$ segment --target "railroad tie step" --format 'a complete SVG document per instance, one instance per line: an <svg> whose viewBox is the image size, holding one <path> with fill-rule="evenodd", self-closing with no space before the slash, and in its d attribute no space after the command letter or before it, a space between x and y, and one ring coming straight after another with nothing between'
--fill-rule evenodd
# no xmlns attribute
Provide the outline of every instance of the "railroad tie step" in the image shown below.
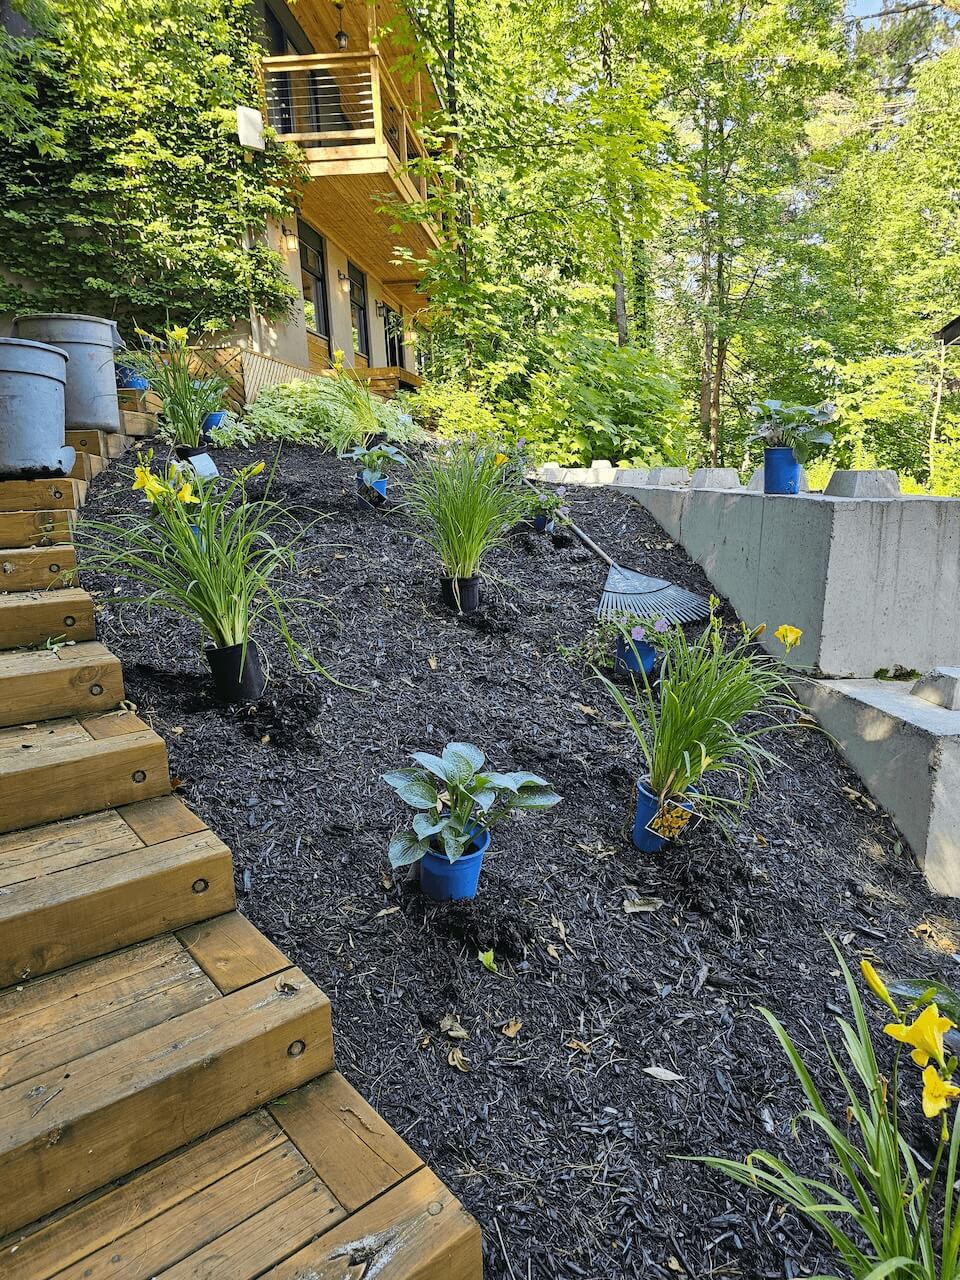
<svg viewBox="0 0 960 1280"><path fill-rule="evenodd" d="M120 661L97 641L87 641L77 644L54 643L48 648L0 654L0 728L72 714L82 716L114 710L124 698L124 685Z"/></svg>
<svg viewBox="0 0 960 1280"><path fill-rule="evenodd" d="M94 604L89 594L80 588L71 587L47 591L21 591L0 595L0 651L69 640L77 643L96 639L96 630Z"/></svg>

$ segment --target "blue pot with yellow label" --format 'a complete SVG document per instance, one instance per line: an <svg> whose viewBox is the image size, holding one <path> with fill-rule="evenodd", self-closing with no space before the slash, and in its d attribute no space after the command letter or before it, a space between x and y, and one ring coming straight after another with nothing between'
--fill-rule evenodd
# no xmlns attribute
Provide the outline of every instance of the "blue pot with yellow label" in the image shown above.
<svg viewBox="0 0 960 1280"><path fill-rule="evenodd" d="M661 851L667 842L668 837L659 835L648 829L650 823L663 807L660 798L649 789L647 777L638 780L636 785L637 797L632 837L633 844L641 851L651 853ZM679 797L671 797L668 803L668 819L670 809L681 809L693 813L693 801ZM680 823L678 833L685 829L686 823Z"/></svg>

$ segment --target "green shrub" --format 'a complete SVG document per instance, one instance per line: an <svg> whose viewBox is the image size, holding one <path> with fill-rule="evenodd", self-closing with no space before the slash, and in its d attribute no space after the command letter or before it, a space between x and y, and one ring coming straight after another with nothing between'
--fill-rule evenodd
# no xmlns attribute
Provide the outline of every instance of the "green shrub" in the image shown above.
<svg viewBox="0 0 960 1280"><path fill-rule="evenodd" d="M405 393L401 398L403 405L421 424L444 438L452 439L472 437L482 440L494 440L503 436L504 422L476 391L467 389L454 381L426 381L414 393Z"/></svg>

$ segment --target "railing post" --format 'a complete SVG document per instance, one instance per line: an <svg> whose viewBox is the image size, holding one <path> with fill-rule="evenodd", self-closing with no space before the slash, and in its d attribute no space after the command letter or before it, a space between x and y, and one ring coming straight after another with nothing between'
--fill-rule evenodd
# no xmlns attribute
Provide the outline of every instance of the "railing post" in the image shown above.
<svg viewBox="0 0 960 1280"><path fill-rule="evenodd" d="M371 95L376 145L381 146L385 145L385 137L381 90L379 55L373 52L370 57L371 83Z"/></svg>

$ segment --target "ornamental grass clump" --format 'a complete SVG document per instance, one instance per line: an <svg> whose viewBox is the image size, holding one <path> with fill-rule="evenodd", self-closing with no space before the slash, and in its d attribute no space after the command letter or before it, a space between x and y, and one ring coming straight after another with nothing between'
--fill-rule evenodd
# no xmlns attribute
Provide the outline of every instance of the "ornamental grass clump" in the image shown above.
<svg viewBox="0 0 960 1280"><path fill-rule="evenodd" d="M220 375L204 367L201 356L190 348L188 330L184 327L173 327L161 338L138 329L137 333L143 345L137 349L124 349L118 358L124 366L143 376L163 401L163 435L186 448L197 448L201 443L203 423L207 416L222 409L228 383Z"/></svg>
<svg viewBox="0 0 960 1280"><path fill-rule="evenodd" d="M935 985L901 1009L871 964L860 963L867 986L893 1017L882 1029L898 1046L891 1067L879 1063L861 997L846 962L834 944L853 1012L853 1023L837 1017L842 1047L826 1046L832 1069L846 1101L845 1115L834 1121L807 1065L783 1026L768 1010L762 1009L803 1090L809 1108L800 1115L825 1137L835 1160L822 1179L801 1175L776 1156L756 1150L742 1162L706 1156L702 1162L796 1210L822 1231L832 1244L844 1276L859 1280L957 1280L960 1275L960 1205L958 1201L957 1168L960 1155L960 1127L955 1122L951 1139L948 1116L960 1096L956 1083L958 1060L945 1049L944 1037L955 1025L930 997L939 990ZM906 1135L904 1120L915 1108L917 1094L924 1117L938 1121L938 1136L931 1166L920 1160ZM919 1077L901 1061L907 1047ZM841 1280L836 1273L819 1280Z"/></svg>
<svg viewBox="0 0 960 1280"><path fill-rule="evenodd" d="M133 489L142 492L150 510L113 522L83 520L79 532L83 568L107 572L140 589L118 599L154 606L196 621L206 642L216 651L240 646L244 657L260 625L280 636L292 660L324 671L296 636L300 608L318 602L290 592L277 580L294 567L296 549L316 522L301 524L269 496L271 473L263 496L254 502L247 495L248 482L265 470L262 461L237 471L229 481L184 478L184 471L172 465L164 474L155 472L149 453L143 465L136 466Z"/></svg>
<svg viewBox="0 0 960 1280"><path fill-rule="evenodd" d="M515 485L503 482L503 455L467 442L459 442L435 457L426 459L416 467L405 491L408 504L419 526L417 536L435 551L447 576L456 585L479 576L486 555L505 540L507 531L530 513L533 503L532 497Z"/></svg>
<svg viewBox="0 0 960 1280"><path fill-rule="evenodd" d="M646 768L645 785L661 805L681 799L696 789L693 801L696 813L717 819L746 805L755 786L763 780L767 768L782 763L764 744L765 737L790 726L782 717L802 710L791 692L787 674L775 659L757 650L755 634L742 625L737 641L727 648L714 597L708 626L691 645L678 626L662 633L663 654L658 696L644 673L642 688L634 682L632 699L600 672L596 675L623 714L640 747ZM702 783L713 775L735 779L738 794L718 796L703 790ZM793 627L789 631L799 640L799 632Z"/></svg>

